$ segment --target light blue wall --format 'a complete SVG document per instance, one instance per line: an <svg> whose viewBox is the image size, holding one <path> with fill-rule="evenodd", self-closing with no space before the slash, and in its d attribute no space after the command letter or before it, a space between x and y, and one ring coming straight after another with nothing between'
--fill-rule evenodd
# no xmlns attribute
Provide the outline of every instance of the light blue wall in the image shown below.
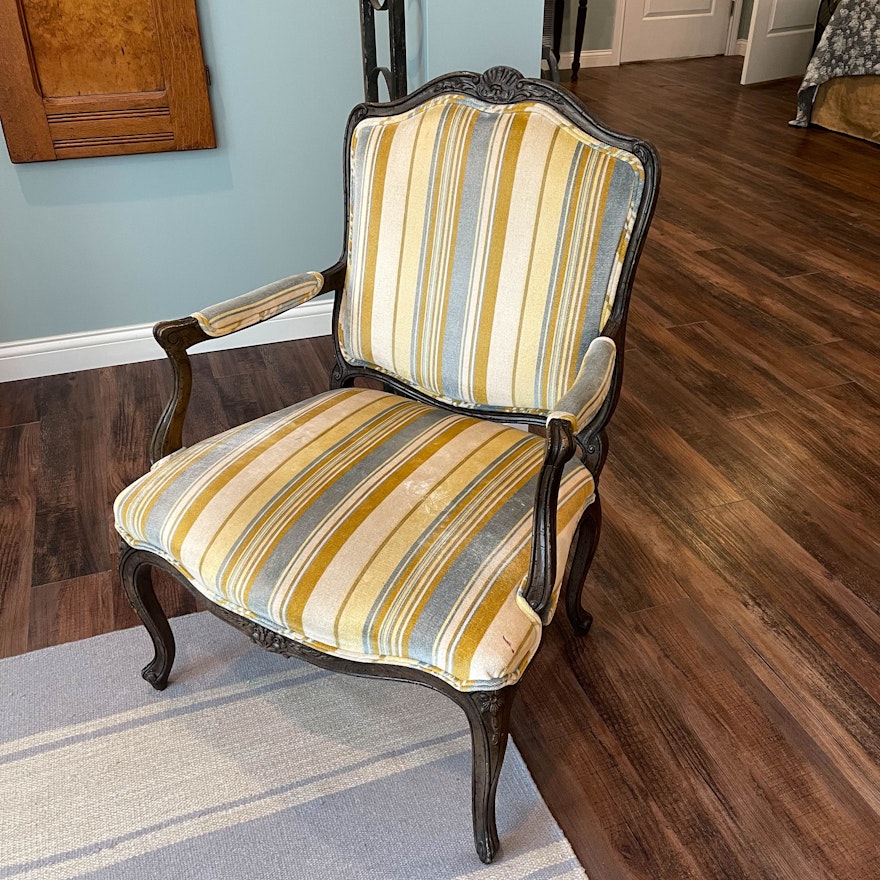
<svg viewBox="0 0 880 880"><path fill-rule="evenodd" d="M0 159L0 332L4 341L134 324L179 315L294 271L324 268L337 258L341 233L340 137L349 108L362 98L359 33L356 9L350 1L241 3L236 0L201 0L199 8L206 59L212 71L211 95L219 150L12 165L5 154Z"/></svg>
<svg viewBox="0 0 880 880"><path fill-rule="evenodd" d="M492 66L504 64L514 67L529 76L540 76L543 0L422 0L427 35L426 46L426 66L429 79L452 70L483 70Z"/></svg>
<svg viewBox="0 0 880 880"><path fill-rule="evenodd" d="M266 0L248 5L234 0L198 0L205 53L213 78L211 97L219 146L218 150L13 165L0 146L0 342L131 325L180 315L293 272L327 268L340 254L342 226L341 139L348 111L363 97L357 5L351 0ZM421 0L429 8L427 48L432 75L467 64L481 69L499 63L536 67L540 44L540 0ZM461 39L462 33L491 35L491 39Z"/></svg>

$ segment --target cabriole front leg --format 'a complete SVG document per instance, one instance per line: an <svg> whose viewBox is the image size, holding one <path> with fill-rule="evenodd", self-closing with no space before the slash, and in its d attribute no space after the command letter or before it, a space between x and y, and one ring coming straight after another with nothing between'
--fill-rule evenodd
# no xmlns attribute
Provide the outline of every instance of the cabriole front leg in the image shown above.
<svg viewBox="0 0 880 880"><path fill-rule="evenodd" d="M484 863L490 863L498 852L499 846L495 815L495 802L497 786L508 740L510 710L516 691L515 685L495 691L461 694L471 730L473 765L472 794L474 836L477 853Z"/></svg>
<svg viewBox="0 0 880 880"><path fill-rule="evenodd" d="M120 545L119 570L123 587L132 606L151 637L154 647L154 658L142 671L142 677L158 690L164 690L175 658L175 642L168 620L155 595L151 577L152 557L149 553L133 549L122 539Z"/></svg>

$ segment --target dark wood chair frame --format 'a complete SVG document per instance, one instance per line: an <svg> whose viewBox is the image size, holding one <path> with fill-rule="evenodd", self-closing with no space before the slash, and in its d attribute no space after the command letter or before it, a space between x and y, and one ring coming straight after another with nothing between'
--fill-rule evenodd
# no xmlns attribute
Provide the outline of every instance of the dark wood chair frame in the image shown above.
<svg viewBox="0 0 880 880"><path fill-rule="evenodd" d="M655 205L659 182L659 163L652 145L611 132L590 116L579 100L556 84L523 78L514 69L493 68L484 74L459 73L434 80L411 95L391 103L358 105L351 114L345 136L346 156L355 126L365 118L402 113L439 94L455 92L495 103L542 101L597 139L638 156L646 173L643 195L637 211L631 242L624 260L612 311L602 333L616 341L617 353L611 388L602 406L582 431L574 433L566 420L552 420L547 430L546 453L537 484L530 568L525 598L540 616L550 599L556 576L556 502L563 465L576 453L596 480L596 497L579 522L567 563L563 586L567 616L578 634L587 634L593 618L582 606L584 584L598 541L602 517L597 483L609 449L605 428L616 406L621 386L627 310L635 270ZM490 863L499 848L495 819L495 794L508 738L510 709L518 685L490 691L462 692L424 671L377 663L358 662L323 654L211 603L208 610L246 633L260 647L287 657L296 657L323 668L355 675L418 683L445 694L464 710L471 731L473 752L472 803L475 846L482 862ZM200 599L206 599L170 563L150 552L133 548L121 541L119 568L125 593L151 637L156 653L141 675L157 690L165 689L175 656L174 637L151 584L150 568L164 568ZM156 324L153 334L172 362L174 391L157 425L149 448L152 463L182 447L182 431L192 387L192 373L187 349L209 339L193 316ZM331 371L331 388L344 387L362 377L381 381L387 390L449 410L499 421L545 427L545 415L467 409L444 404L377 370L346 362L336 333L346 268L344 257L324 273L322 292L335 291L333 322L336 362ZM346 157L344 185L347 241L350 175Z"/></svg>

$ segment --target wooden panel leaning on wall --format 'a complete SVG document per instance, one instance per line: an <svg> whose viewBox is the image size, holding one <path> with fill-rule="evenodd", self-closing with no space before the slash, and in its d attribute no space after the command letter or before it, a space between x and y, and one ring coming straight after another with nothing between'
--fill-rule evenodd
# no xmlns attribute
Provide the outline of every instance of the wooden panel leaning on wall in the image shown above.
<svg viewBox="0 0 880 880"><path fill-rule="evenodd" d="M203 59L195 0L63 0L50 4L35 0L0 0L0 113L10 158L15 163L71 158L210 148L216 146L208 94L207 71Z"/></svg>

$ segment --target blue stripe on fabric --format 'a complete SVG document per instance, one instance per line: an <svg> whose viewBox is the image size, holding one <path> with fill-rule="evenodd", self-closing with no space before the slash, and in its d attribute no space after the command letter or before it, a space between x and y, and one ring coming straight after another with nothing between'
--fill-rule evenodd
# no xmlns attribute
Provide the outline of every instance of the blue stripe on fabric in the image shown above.
<svg viewBox="0 0 880 880"><path fill-rule="evenodd" d="M482 193L488 151L496 124L495 118L481 113L475 122L466 159L463 188L464 195L477 193L477 204L473 204L473 196L459 206L457 221L457 238L455 244L449 294L447 302L447 323L441 353L441 393L454 399L468 399L470 395L461 368L462 348L467 319L476 247L479 215L477 210Z"/></svg>
<svg viewBox="0 0 880 880"><path fill-rule="evenodd" d="M500 509L490 521L481 523L481 530L488 530L489 536L483 535L481 541L467 543L459 541L456 547L437 546L436 532L456 534L458 530L450 522L452 517L464 524L471 520L473 508L485 500L485 493L476 491L486 483L485 473L481 472L452 497L435 516L428 529L401 559L388 579L388 584L399 594L393 599L392 610L400 601L411 599L411 594L419 583L429 584L433 591L426 604L418 616L407 644L398 646L389 640L389 628L400 624L400 613L383 610L389 599L390 591L387 587L378 594L366 620L362 644L365 653L393 653L400 649L425 664L432 665L436 663L432 648L440 624L447 619L453 604L461 598L462 584L468 581L486 558L486 544L494 550L499 536L504 537L522 517L533 509L535 476L529 478L520 492L505 498ZM528 461L534 445L527 436L511 451L504 472L520 473L524 461ZM460 554L442 579L420 576L421 568L436 566L438 551L447 556ZM424 543L433 549L404 582L403 573L422 552ZM486 489L496 492L497 486L494 480ZM384 623L376 634L376 626L384 616ZM411 585L400 593L402 582ZM493 460L491 467L498 466L498 460ZM467 527L463 525L460 532L467 533ZM374 636L377 643L375 648L371 641ZM463 506L463 499L469 499L469 503Z"/></svg>
<svg viewBox="0 0 880 880"><path fill-rule="evenodd" d="M364 456L358 457L356 452L350 457L349 468L337 474L333 482L325 482L322 488L321 504L309 504L287 529L270 554L265 557L262 568L254 581L247 601L248 607L257 617L267 621L273 621L276 615L272 611L273 596L292 560L308 539L327 519L329 511L334 511L358 492L365 478L381 470L389 458L399 451L420 448L419 438L438 423L449 419L449 414L439 410L425 410L386 437ZM334 465L338 463L338 456L324 454L309 465L307 470L322 473L326 464ZM288 626L287 609L296 596L297 585L293 585L286 597L284 607L278 611L279 625ZM373 421L378 428L387 428L395 410L385 410ZM346 438L343 445L357 443L364 446L365 431L359 429L357 433ZM412 408L421 406L405 402L396 408L402 417L411 416ZM349 521L347 516L336 527L346 529ZM386 481L379 489L388 486Z"/></svg>
<svg viewBox="0 0 880 880"><path fill-rule="evenodd" d="M570 164L562 209L560 215L556 240L557 244L549 280L552 288L548 290L540 333L540 339L538 350L549 356L554 350L552 343L558 328L553 319L553 308L559 300L559 292L564 280L560 271L562 256L562 246L566 239L566 232L571 222L571 208L573 197L574 181L584 153L588 148L582 144L577 144ZM536 403L545 400L546 396L543 384L543 370L539 368L535 372L534 399ZM560 304L560 312L566 305Z"/></svg>
<svg viewBox="0 0 880 880"><path fill-rule="evenodd" d="M470 593L463 595L460 584L468 582L520 523L533 515L536 480L536 472L515 491L508 491L491 518L482 523L482 530L472 540L447 549L446 556L454 558L431 594L412 628L407 645L402 646L409 656L417 657L445 669L453 668L449 659L434 655L434 642L445 629L444 624L459 607L463 597L475 604L466 620L458 623L458 638L447 649L450 657L455 654L459 638L473 634L470 630L470 618L480 603L492 589L495 580L486 583L480 596ZM458 495L450 507L453 511L458 507L456 519L464 526L482 506L488 495L475 491L486 480L478 477ZM526 447L517 458L511 458L490 489L497 490L497 482L514 482L522 480L523 463L532 456ZM506 572L509 565L493 560L495 572ZM519 573L524 579L528 572L527 567ZM462 500L471 497L467 505L462 507ZM455 535L457 529L453 526L448 530Z"/></svg>
<svg viewBox="0 0 880 880"><path fill-rule="evenodd" d="M591 280L590 296L578 360L582 360L590 341L599 335L599 324L608 291L608 286L628 214L634 202L641 195L635 191L640 179L629 165L621 161L616 161L612 170L602 221L594 268Z"/></svg>
<svg viewBox="0 0 880 880"><path fill-rule="evenodd" d="M433 251L435 231L431 214L437 188L443 185L439 173L441 152L438 142L446 135L450 117L458 109L452 104L442 109L436 132L434 145L432 149L431 164L421 226L422 238L418 245L420 258L413 296L410 333L410 351L409 376L419 376L420 372L417 357L420 347L419 329L420 319L427 310L427 303L433 292L431 288L431 276L426 274L434 267ZM402 242L401 249L415 246L410 242ZM398 292L404 297L405 292ZM395 325L393 332L398 331Z"/></svg>

